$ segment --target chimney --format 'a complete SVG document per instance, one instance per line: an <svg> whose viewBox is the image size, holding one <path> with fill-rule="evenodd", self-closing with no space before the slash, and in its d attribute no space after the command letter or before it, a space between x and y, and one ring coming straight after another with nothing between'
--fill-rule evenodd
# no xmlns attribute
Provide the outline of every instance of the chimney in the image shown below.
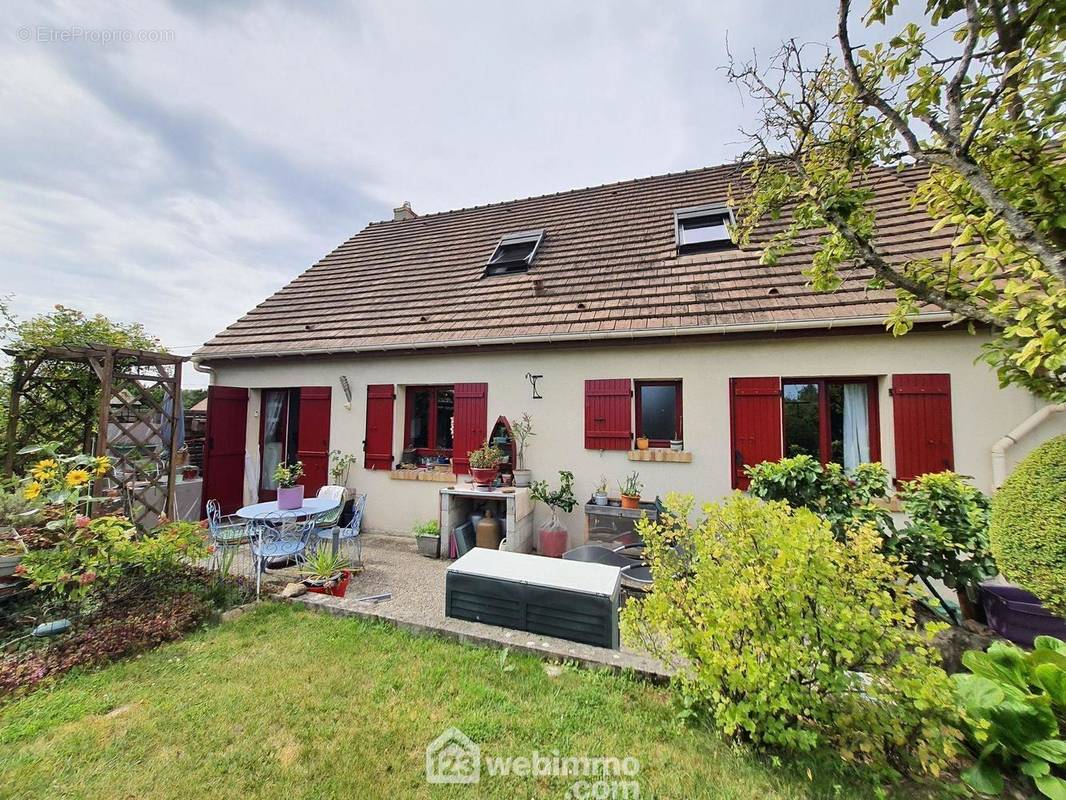
<svg viewBox="0 0 1066 800"><path fill-rule="evenodd" d="M416 212L414 212L409 201L404 201L401 207L394 208L394 221L405 221L414 219L418 216Z"/></svg>

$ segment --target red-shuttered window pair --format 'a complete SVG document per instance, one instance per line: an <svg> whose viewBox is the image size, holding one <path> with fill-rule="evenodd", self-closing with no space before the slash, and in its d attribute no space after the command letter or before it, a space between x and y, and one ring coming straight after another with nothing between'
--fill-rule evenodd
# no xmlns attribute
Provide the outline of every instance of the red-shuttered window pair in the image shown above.
<svg viewBox="0 0 1066 800"><path fill-rule="evenodd" d="M839 378L783 379L775 377L731 378L730 410L731 426L731 471L733 488L747 489L746 466L807 452L824 463L835 462L848 466L856 462L881 460L877 383L875 378ZM898 374L892 376L895 480L909 480L921 474L954 469L952 434L950 376L945 374Z"/></svg>
<svg viewBox="0 0 1066 800"><path fill-rule="evenodd" d="M488 385L484 383L465 383L445 386L414 386L405 388L406 398L402 447L411 443L420 454L451 455L454 473L463 475L469 471L468 453L481 446L487 437L487 401ZM364 444L365 468L371 470L392 470L394 463L394 426L396 391L393 384L372 384L367 387L366 428Z"/></svg>

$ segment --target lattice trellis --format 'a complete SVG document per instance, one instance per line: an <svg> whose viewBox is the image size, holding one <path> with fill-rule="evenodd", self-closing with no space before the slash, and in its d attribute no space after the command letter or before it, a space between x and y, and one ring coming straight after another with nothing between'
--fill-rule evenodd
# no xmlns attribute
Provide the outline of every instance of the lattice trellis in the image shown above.
<svg viewBox="0 0 1066 800"><path fill-rule="evenodd" d="M16 451L27 444L45 441L60 441L67 452L109 455L114 473L98 483L94 493L99 496L112 487L121 491L131 517L141 530L152 527L163 512L175 518L174 489L177 469L173 458L179 436L181 371L185 358L164 353L99 346L7 351L15 360L10 399L4 474L10 476L16 467L22 468Z"/></svg>

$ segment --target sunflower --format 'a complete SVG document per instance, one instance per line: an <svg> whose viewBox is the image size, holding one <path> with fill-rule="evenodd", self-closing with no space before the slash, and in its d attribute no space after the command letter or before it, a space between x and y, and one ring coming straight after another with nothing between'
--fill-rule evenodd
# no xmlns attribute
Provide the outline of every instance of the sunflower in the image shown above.
<svg viewBox="0 0 1066 800"><path fill-rule="evenodd" d="M38 480L48 480L54 478L58 464L55 459L48 458L40 460L31 470L33 477Z"/></svg>
<svg viewBox="0 0 1066 800"><path fill-rule="evenodd" d="M91 477L88 471L80 469L75 469L67 473L65 480L66 484L70 487L76 487L85 484Z"/></svg>
<svg viewBox="0 0 1066 800"><path fill-rule="evenodd" d="M32 500L36 498L40 495L42 488L40 482L34 481L26 485L24 492L24 497L28 500Z"/></svg>
<svg viewBox="0 0 1066 800"><path fill-rule="evenodd" d="M101 477L105 475L111 467L110 457L104 456L96 459L95 466L95 474L97 477Z"/></svg>

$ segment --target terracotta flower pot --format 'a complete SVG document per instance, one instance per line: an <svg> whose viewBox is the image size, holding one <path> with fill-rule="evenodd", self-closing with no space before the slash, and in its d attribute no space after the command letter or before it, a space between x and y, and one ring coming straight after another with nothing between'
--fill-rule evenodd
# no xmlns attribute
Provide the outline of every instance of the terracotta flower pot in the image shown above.
<svg viewBox="0 0 1066 800"><path fill-rule="evenodd" d="M639 508L640 499L640 495L631 495L621 494L621 507L624 509L629 509L634 510Z"/></svg>
<svg viewBox="0 0 1066 800"><path fill-rule="evenodd" d="M351 574L351 570L342 570L339 578L332 580L320 585L317 585L309 581L304 582L309 592L323 594L328 594L337 597L344 597L350 580Z"/></svg>
<svg viewBox="0 0 1066 800"><path fill-rule="evenodd" d="M277 505L280 510L294 510L302 508L304 497L304 486L299 485L292 487L279 487L277 490Z"/></svg>
<svg viewBox="0 0 1066 800"><path fill-rule="evenodd" d="M636 446L638 450L645 450L649 449L650 444L650 440L646 437L638 437L636 440Z"/></svg>
<svg viewBox="0 0 1066 800"><path fill-rule="evenodd" d="M495 479L498 471L498 467L486 468L476 468L470 467L471 475L475 483L482 485L490 485Z"/></svg>
<svg viewBox="0 0 1066 800"><path fill-rule="evenodd" d="M566 552L568 543L568 532L565 528L546 525L539 529L537 548L538 553L543 556L559 558Z"/></svg>

